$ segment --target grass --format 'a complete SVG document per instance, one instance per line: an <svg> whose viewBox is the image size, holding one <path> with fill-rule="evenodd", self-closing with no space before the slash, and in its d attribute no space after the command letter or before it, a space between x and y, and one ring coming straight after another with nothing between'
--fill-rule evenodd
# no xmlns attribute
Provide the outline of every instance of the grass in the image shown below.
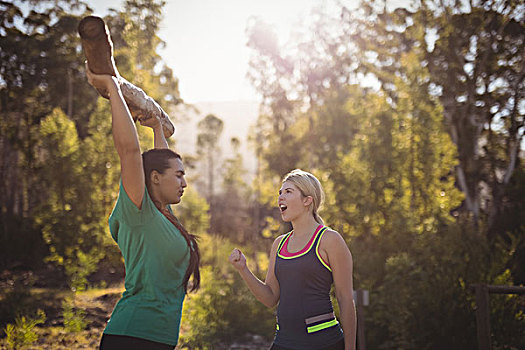
<svg viewBox="0 0 525 350"><path fill-rule="evenodd" d="M46 323L33 328L39 339L31 345L19 347L23 350L58 349L97 349L102 332L116 302L121 295L123 286L109 288L97 288L75 293L69 290L50 288L28 288L21 294L14 291L4 290L0 291L0 308L2 312L2 321L0 325L2 330L2 339L0 339L0 349L8 349L4 329L8 323L14 323L14 316L28 314L39 308L44 310L47 316ZM80 310L85 323L86 328L77 332L72 332L65 327L63 313L63 301L70 303L75 310Z"/></svg>
<svg viewBox="0 0 525 350"><path fill-rule="evenodd" d="M14 325L16 315L29 316L33 315L37 309L43 309L46 315L45 323L37 325L34 329L38 339L30 345L20 346L17 350L39 350L50 349L54 350L77 349L98 349L100 339L106 323L109 318L115 304L123 292L123 284L108 288L91 288L81 292L75 292L66 289L48 288L25 288L22 293L15 293L15 288L0 288L0 350L7 350L8 346L4 330L8 322ZM268 348L268 340L255 336L247 335L246 339L238 339L235 344L214 344L213 348L218 350L231 348L259 350ZM66 328L63 315L63 302L69 303L76 310L82 310L81 314L86 325L85 329L74 333Z"/></svg>

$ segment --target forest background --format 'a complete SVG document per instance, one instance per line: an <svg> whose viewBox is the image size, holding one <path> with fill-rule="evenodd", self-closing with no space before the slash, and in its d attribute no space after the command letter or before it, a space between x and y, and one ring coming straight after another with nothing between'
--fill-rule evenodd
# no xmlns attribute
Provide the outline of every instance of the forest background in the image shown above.
<svg viewBox="0 0 525 350"><path fill-rule="evenodd" d="M298 30L288 43L280 44L270 25L254 17L245 29L251 54L248 76L261 99L257 121L247 132L248 140L220 138L225 121L214 114L201 115L178 94L178 80L157 52L164 42L157 36L164 2L155 0L127 0L121 10L113 10L105 17L114 43L116 64L121 74L156 99L178 125L190 111L198 116L194 154L183 154L190 183L181 204L172 208L189 231L200 236L203 258L201 291L189 295L184 310L180 348L226 348L243 339L271 341L274 327L274 310L267 310L254 299L226 261L232 247L243 247L256 274L264 279L272 239L290 228L281 221L275 200L282 176L296 167L311 171L321 180L327 195L321 214L327 224L343 235L354 257L354 286L370 293L365 319L368 349L473 349L477 347L473 283L521 285L525 282L525 123L525 4L515 0L420 0L406 8L388 9L382 1L365 0L356 8L347 8L343 2L332 1L330 10L321 6L313 10L315 22ZM81 18L93 12L85 2L76 0L36 1L0 1L0 322L3 347L56 348L88 347L97 344L103 324L122 288L123 264L119 249L109 236L107 220L118 194L119 165L111 136L110 105L87 84L77 26ZM525 300L515 295L490 295L493 349L525 349ZM250 148L255 156L256 176L247 176L241 150ZM139 127L143 150L153 147L152 135ZM229 147L235 151L227 156L220 150ZM177 133L169 142L177 150ZM373 88L364 82L375 80ZM24 13L22 5L32 8Z"/></svg>

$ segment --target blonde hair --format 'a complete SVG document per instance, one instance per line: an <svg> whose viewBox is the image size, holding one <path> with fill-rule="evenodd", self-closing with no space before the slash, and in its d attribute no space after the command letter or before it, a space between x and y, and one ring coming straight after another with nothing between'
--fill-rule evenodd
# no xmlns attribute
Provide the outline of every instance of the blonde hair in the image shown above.
<svg viewBox="0 0 525 350"><path fill-rule="evenodd" d="M313 200L311 205L312 209L312 213L315 220L320 224L324 224L323 219L319 216L318 211L321 205L324 200L324 192L321 185L320 181L316 177L310 173L299 169L295 169L287 174L283 179L282 183L286 182L286 181L290 182L296 186L304 197L311 196Z"/></svg>

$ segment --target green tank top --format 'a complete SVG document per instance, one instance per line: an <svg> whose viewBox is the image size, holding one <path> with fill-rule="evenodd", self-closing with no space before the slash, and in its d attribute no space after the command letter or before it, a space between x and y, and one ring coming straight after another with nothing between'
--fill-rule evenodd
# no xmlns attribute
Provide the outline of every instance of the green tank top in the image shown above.
<svg viewBox="0 0 525 350"><path fill-rule="evenodd" d="M185 293L182 283L189 261L189 248L184 238L176 227L156 208L146 189L140 210L136 207L126 193L121 180L118 200L109 219L110 232L120 249L124 258L126 274L125 279L125 291L115 307L103 333L110 334L132 336L166 344L177 345L182 309Z"/></svg>

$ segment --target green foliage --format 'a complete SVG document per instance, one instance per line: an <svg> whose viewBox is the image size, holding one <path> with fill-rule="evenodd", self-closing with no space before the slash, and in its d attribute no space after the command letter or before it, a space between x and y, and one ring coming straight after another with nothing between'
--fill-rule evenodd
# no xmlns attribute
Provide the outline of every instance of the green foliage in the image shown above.
<svg viewBox="0 0 525 350"><path fill-rule="evenodd" d="M210 209L213 219L215 212L215 201L216 183L219 176L217 169L219 163L220 155L219 140L223 130L224 122L219 118L212 114L209 114L198 123L198 131L196 144L197 148L197 152L205 169L205 176L204 176L206 187L205 191L207 200L210 205Z"/></svg>
<svg viewBox="0 0 525 350"><path fill-rule="evenodd" d="M42 228L42 234L50 250L49 260L63 266L73 289L84 289L87 282L86 277L97 269L97 264L104 256L103 246L104 238L101 236L107 233L105 216L109 209L109 204L107 200L96 201L92 196L101 193L96 188L96 184L90 181L95 177L104 177L106 166L101 167L102 173L96 171L93 167L98 166L91 150L89 141L81 142L78 138L74 123L65 116L60 109L55 109L53 113L43 120L40 129L40 148L42 153L39 163L39 172L47 195L35 212L36 221ZM103 147L104 143L99 143L97 147ZM88 176L84 174L89 169ZM93 161L88 164L86 160Z"/></svg>
<svg viewBox="0 0 525 350"><path fill-rule="evenodd" d="M355 13L341 5L339 14L320 10L309 32L281 46L274 40L265 25L255 20L248 29L253 56L250 67L250 78L263 97L263 113L259 118L255 138L262 161L258 185L261 190L260 203L266 207L267 230L275 230L277 219L269 210L274 205L279 176L296 167L306 168L320 178L328 196L321 214L324 221L344 235L354 256L354 287L371 290L371 304L367 313L367 347L390 349L471 348L476 346L472 283L516 284L513 274L501 279L512 260L520 256L521 237L505 234L501 240L494 240L490 215L500 215L489 209L494 203L487 203L487 225L481 225L470 205L471 193L461 183L466 172L475 172L465 181L476 184L483 172L478 160L491 154L496 161L486 173L499 169L498 180L485 185L497 190L485 196L500 195L496 200L505 200L492 208L505 208L510 219L499 221L499 232L503 222L514 222L513 214L524 202L511 194L499 192L504 186L501 174L521 174L521 169L499 168L512 163L509 136L522 138L523 126L519 115L506 114L518 129L493 129L480 139L468 134L453 134L461 128L481 130L491 125L466 122L500 98L506 99L511 91L502 85L504 97L477 86L490 74L477 80L464 76L463 68L469 75L484 72L485 68L457 67L458 57L478 65L482 63L476 54L489 38L506 41L500 47L502 56L515 51L503 48L517 38L510 29L521 27L497 9L484 18L485 9L478 8L470 14L432 2L441 11L405 10L390 11L379 1L366 1ZM523 327L518 303L492 305L492 321L502 336L494 335L497 343L518 347L520 338L502 330ZM466 139L461 142L483 148L479 156L466 155L458 144L458 137ZM440 52L426 50L432 31L438 29ZM377 79L377 88L371 89L348 82L363 82L363 73ZM505 71L517 81L524 77L514 73L514 61L504 61ZM523 238L522 227L505 228ZM494 31L498 28L509 33L499 38ZM474 27L491 33L484 36L475 32ZM510 18L515 1L506 5ZM458 79L473 83L468 90ZM491 17L493 28L482 27ZM458 94L474 97L462 102ZM501 26L503 16L510 27ZM479 38L475 46L472 36Z"/></svg>
<svg viewBox="0 0 525 350"><path fill-rule="evenodd" d="M200 196L198 192L193 187L189 186L185 191L183 198L180 204L173 208L180 221L188 231L193 234L200 235L207 233L210 223L208 211L209 209L209 205L204 198Z"/></svg>
<svg viewBox="0 0 525 350"><path fill-rule="evenodd" d="M485 231L492 239L506 232L498 223L509 198L504 195L517 168L520 149L525 132L524 116L519 106L524 103L523 84L525 79L521 71L523 63L523 7L519 1L508 1L501 3L472 2L467 5L460 2L439 2L427 0L415 4L411 10L399 9L392 11L379 5L380 1L364 1L361 11L353 15L347 10L346 26L355 25L356 44L363 54L358 57L364 71L373 74L380 82L383 89L396 104L401 92L396 81L400 79L407 81L413 76L413 70L401 63L408 54L418 58L409 66L416 67L416 73L423 67L429 74L417 74L416 86L422 91L411 100L417 102L422 93L438 98L442 107L442 120L456 148L458 162L454 170L456 175L456 185L465 195L463 205L477 225L485 224Z"/></svg>
<svg viewBox="0 0 525 350"><path fill-rule="evenodd" d="M181 347L205 349L212 349L214 345L230 342L242 338L246 333L259 334L265 337L270 337L274 328L275 321L272 313L261 304L247 291L246 287L238 274L231 270L224 274L221 269L210 266L206 266L201 269L202 286L198 293L188 295L184 306L182 324L183 328L179 343ZM227 257L223 257L225 262Z"/></svg>
<svg viewBox="0 0 525 350"><path fill-rule="evenodd" d="M438 234L425 234L418 237L413 249L388 258L385 265L385 277L379 286L371 291L371 303L367 311L368 345L376 347L382 344L387 348L422 349L426 348L461 349L477 347L476 336L475 299L471 285L480 281L488 281L492 284L512 285L510 273L504 269L509 260L509 255L502 254L489 259L490 244L486 237L482 237L470 226L458 227L450 226L441 228ZM492 338L493 342L521 348L522 340L518 330L524 326L524 321L520 315L519 297L510 295L502 297L490 294ZM455 331L459 327L461 332Z"/></svg>
<svg viewBox="0 0 525 350"><path fill-rule="evenodd" d="M225 191L229 192L234 191L242 194L247 188L246 184L243 177L244 177L246 171L243 166L243 160L242 156L240 152L241 146L241 142L238 138L234 137L229 141L235 154L231 158L224 160L223 171L223 187Z"/></svg>
<svg viewBox="0 0 525 350"><path fill-rule="evenodd" d="M224 184L228 192L212 196L214 176L209 176L208 203L190 187L176 211L188 231L202 236L203 288L185 303L181 345L204 348L242 336L246 331L270 336L274 325L272 314L256 301L225 261L233 245L223 238L204 234L209 230L248 244L243 249L257 269L268 262L259 235L269 238L286 229L274 210L281 176L299 166L319 176L328 196L321 214L328 224L342 233L353 253L355 288L368 288L371 294L367 317L367 347L388 349L475 348L474 296L469 287L471 283L514 284L524 283L525 240L522 220L524 171L519 152L523 137L523 29L522 6L516 1L471 4L458 8L454 2L423 1L407 9L388 10L378 1L365 1L356 14L339 3L337 15L317 10L313 27L283 46L260 20L251 21L247 32L253 53L249 75L263 98L262 113L252 136L260 165L253 188L255 205L247 204L252 194L243 190L239 156L225 161ZM25 13L17 2L1 2L0 45L0 155L0 265L22 262L39 263L44 255L65 269L71 289L82 290L101 259L121 265L120 255L108 232L107 218L117 197L120 163L112 143L110 108L86 82L76 24L89 10L79 1L40 1L33 11ZM157 52L163 43L157 35L164 1L128 0L123 11L113 11L106 18L115 46L115 57L120 73L142 88L168 111L180 101L178 82ZM521 336L524 323L522 299L512 296L491 296L491 323L495 348L525 348ZM35 309L27 286L16 285L2 300L2 315L27 314ZM33 341L35 326L44 321L41 313L34 318L19 317L5 329L13 348ZM222 127L218 117L201 125L201 153L211 157ZM84 315L66 301L63 316L71 329L83 329ZM152 144L151 132L138 128L142 147L147 150ZM365 75L377 79L377 90L360 86ZM209 204L219 208L214 216Z"/></svg>
<svg viewBox="0 0 525 350"><path fill-rule="evenodd" d="M39 309L34 317L18 316L16 319L15 324L7 324L4 330L7 336L6 341L10 349L17 349L23 346L32 344L38 340L38 336L34 330L36 326L45 322L46 318L45 312Z"/></svg>
<svg viewBox="0 0 525 350"><path fill-rule="evenodd" d="M208 114L205 118L198 123L198 127L200 131L197 140L197 145L201 150L203 154L208 154L208 151L212 150L216 147L220 137L223 130L224 122L219 118L212 114Z"/></svg>
<svg viewBox="0 0 525 350"><path fill-rule="evenodd" d="M77 30L78 21L90 11L82 1L39 1L32 11L21 11L21 5L9 2L0 4L1 11L5 14L0 33L2 52L0 95L2 103L0 123L0 152L8 157L2 157L0 171L3 179L1 193L1 224L0 247L12 247L2 251L2 265L22 255L32 256L37 264L48 252L50 260L66 267L75 287L85 284L85 276L92 272L97 260L105 255L105 250L116 256L119 252L112 247L107 228L107 217L116 198L119 172L118 163L111 136L111 119L107 101L101 100L97 107L97 93L87 82L83 69L84 59ZM146 91L168 111L179 102L178 82L157 52L163 43L156 34L161 18L162 1L127 1L122 12L113 11L106 19L115 43L115 54L120 72ZM149 149L151 134L139 128L140 139ZM31 253L19 254L22 241ZM14 228L23 228L17 235L12 234ZM44 250L48 244L49 252Z"/></svg>
<svg viewBox="0 0 525 350"><path fill-rule="evenodd" d="M246 174L240 149L241 145L240 140L236 138L231 138L231 143L234 153L231 157L224 160L221 168L222 172L223 181L220 192L216 195L214 203L215 209L211 224L213 228L213 232L227 238L232 241L240 243L244 245L249 244L256 245L259 232L256 228L258 225L258 214L254 206L253 191L245 182Z"/></svg>
<svg viewBox="0 0 525 350"><path fill-rule="evenodd" d="M120 74L134 84L142 88L151 97L160 104L165 111L170 115L174 106L181 102L178 85L178 80L173 74L172 69L167 66L158 52L165 44L157 35L162 17L162 11L165 1L149 0L129 0L124 2L123 10L114 12L106 17L105 21L109 28L114 46L114 57Z"/></svg>
<svg viewBox="0 0 525 350"><path fill-rule="evenodd" d="M85 318L85 311L81 309L74 307L74 300L69 298L62 301L63 314L64 326L67 332L79 332L85 329L87 325Z"/></svg>
<svg viewBox="0 0 525 350"><path fill-rule="evenodd" d="M103 258L104 254L100 248L94 247L90 251L84 252L78 248L74 253L66 253L67 259L66 257L64 267L66 274L69 278L70 286L73 291L84 291L87 287L88 282L86 278L97 270L98 264Z"/></svg>
<svg viewBox="0 0 525 350"><path fill-rule="evenodd" d="M97 92L87 84L83 69L84 59L77 30L78 21L90 11L81 1L40 1L33 11L24 13L16 2L0 4L5 21L0 22L2 54L0 94L2 103L0 123L0 152L8 156L1 159L0 175L4 180L0 192L1 204L1 264L30 261L38 264L45 257L65 269L71 287L76 290L85 288L88 275L96 270L101 259L116 264L121 264L120 255L109 235L107 219L118 193L119 164L111 136L111 112L107 101L100 99L97 104ZM127 1L123 11L113 13L105 19L114 34L115 54L120 72L158 101L167 111L180 101L177 80L156 51L163 44L156 34L161 18L162 1ZM152 144L152 133L139 127L140 140L145 150Z"/></svg>
<svg viewBox="0 0 525 350"><path fill-rule="evenodd" d="M227 259L235 245L226 238L215 235L201 234L199 242L201 253L201 287L198 292L188 294L184 303L181 334L179 344L180 348L201 349L210 349L221 344L229 344L233 341L238 341L248 334L257 334L269 339L274 332L275 322L274 313L257 301L249 291L238 273L232 268ZM253 251L248 247L240 247L247 256L252 256ZM260 262L249 260L251 270L256 269Z"/></svg>

